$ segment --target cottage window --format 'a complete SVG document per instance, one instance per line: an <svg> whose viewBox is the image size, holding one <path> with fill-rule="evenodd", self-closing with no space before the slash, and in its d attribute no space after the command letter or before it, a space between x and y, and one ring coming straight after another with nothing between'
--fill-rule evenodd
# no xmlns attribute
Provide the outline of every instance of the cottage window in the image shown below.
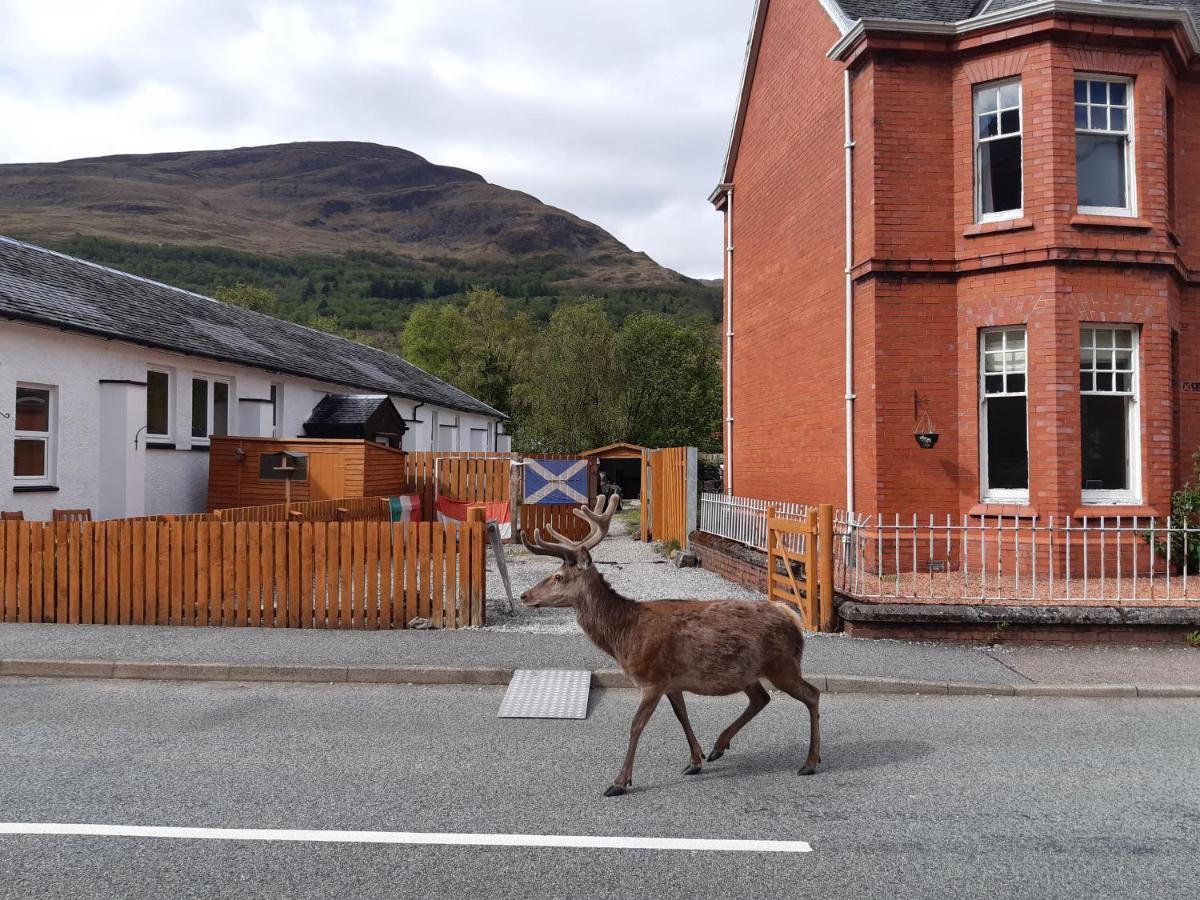
<svg viewBox="0 0 1200 900"><path fill-rule="evenodd" d="M1132 156L1132 84L1129 80L1089 76L1075 79L1074 108L1075 113L1078 205L1081 212L1110 215L1130 215L1134 214Z"/></svg>
<svg viewBox="0 0 1200 900"><path fill-rule="evenodd" d="M436 449L442 451L458 451L458 429L457 418L455 418L449 423L439 423L437 426L437 444Z"/></svg>
<svg viewBox="0 0 1200 900"><path fill-rule="evenodd" d="M230 387L228 382L199 376L192 379L192 437L194 443L202 443L212 436L223 436L229 434L229 401Z"/></svg>
<svg viewBox="0 0 1200 900"><path fill-rule="evenodd" d="M1084 326L1080 333L1081 447L1083 502L1088 503L1138 502L1140 482L1137 360L1137 333L1133 327Z"/></svg>
<svg viewBox="0 0 1200 900"><path fill-rule="evenodd" d="M166 370L147 370L147 412L146 431L149 438L162 439L169 438L171 434L171 377Z"/></svg>
<svg viewBox="0 0 1200 900"><path fill-rule="evenodd" d="M14 481L19 486L49 485L53 483L54 451L54 388L47 386L18 384L16 388L14 446Z"/></svg>
<svg viewBox="0 0 1200 900"><path fill-rule="evenodd" d="M1018 217L1023 204L1021 86L1019 80L986 85L976 88L974 97L975 181L976 220L983 222Z"/></svg>
<svg viewBox="0 0 1200 900"><path fill-rule="evenodd" d="M986 501L1026 503L1028 498L1027 365L1026 333L1024 328L985 329L981 336L980 396L981 400L980 428L981 464L981 498Z"/></svg>

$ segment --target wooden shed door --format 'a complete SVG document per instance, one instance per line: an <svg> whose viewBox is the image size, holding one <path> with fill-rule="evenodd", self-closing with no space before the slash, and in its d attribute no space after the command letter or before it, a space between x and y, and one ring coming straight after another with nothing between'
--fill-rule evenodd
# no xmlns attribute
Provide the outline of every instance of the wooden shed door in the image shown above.
<svg viewBox="0 0 1200 900"><path fill-rule="evenodd" d="M321 500L338 499L344 497L345 473L345 459L340 453L313 453L309 459L309 480L310 500L316 501Z"/></svg>

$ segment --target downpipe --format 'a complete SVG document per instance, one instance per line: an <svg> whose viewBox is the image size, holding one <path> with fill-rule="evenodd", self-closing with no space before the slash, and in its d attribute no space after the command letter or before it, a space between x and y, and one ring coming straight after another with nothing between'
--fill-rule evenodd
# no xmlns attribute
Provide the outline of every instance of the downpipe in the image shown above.
<svg viewBox="0 0 1200 900"><path fill-rule="evenodd" d="M854 387L854 291L852 274L854 253L853 178L853 153L855 145L853 138L852 114L851 73L848 67L844 72L844 142L845 164L845 295L844 304L845 326L845 363L846 505L849 521L853 521L855 506L855 455L854 410L856 397Z"/></svg>
<svg viewBox="0 0 1200 900"><path fill-rule="evenodd" d="M726 304L724 322L725 332L725 468L723 482L726 495L733 496L733 430L734 421L732 401L733 397L733 266L734 262L733 219L734 190L731 183L725 190L725 223L726 249L725 284Z"/></svg>

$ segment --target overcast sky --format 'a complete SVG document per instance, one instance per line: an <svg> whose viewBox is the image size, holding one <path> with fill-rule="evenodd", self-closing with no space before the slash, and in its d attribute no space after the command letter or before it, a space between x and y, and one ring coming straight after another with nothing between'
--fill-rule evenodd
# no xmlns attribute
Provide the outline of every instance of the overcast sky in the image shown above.
<svg viewBox="0 0 1200 900"><path fill-rule="evenodd" d="M301 140L359 140L401 146L438 163L462 166L591 220L663 264L696 277L717 277L721 271L720 219L705 199L718 180L734 107L753 0L0 0L0 162L50 161L120 153L224 148Z"/></svg>

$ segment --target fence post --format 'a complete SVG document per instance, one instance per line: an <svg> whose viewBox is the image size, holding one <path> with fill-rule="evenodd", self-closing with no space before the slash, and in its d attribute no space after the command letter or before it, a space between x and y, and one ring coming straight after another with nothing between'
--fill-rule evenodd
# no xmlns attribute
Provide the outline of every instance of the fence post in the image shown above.
<svg viewBox="0 0 1200 900"><path fill-rule="evenodd" d="M811 631L820 631L820 603L819 599L820 579L820 566L818 562L818 540L820 526L818 512L810 507L806 515L807 532L805 536L805 601L802 612L806 628Z"/></svg>
<svg viewBox="0 0 1200 900"><path fill-rule="evenodd" d="M486 607L485 587L486 583L486 553L484 537L485 523L485 506L472 506L467 509L466 527L468 531L468 542L471 561L469 587L469 626L481 626L485 625Z"/></svg>
<svg viewBox="0 0 1200 900"><path fill-rule="evenodd" d="M818 523L817 546L819 557L819 598L818 631L831 632L834 628L833 588L834 570L833 557L834 527L833 508L831 504L821 504L818 509Z"/></svg>
<svg viewBox="0 0 1200 900"><path fill-rule="evenodd" d="M767 550L767 582L766 591L768 600L773 600L774 586L776 567L775 543L771 523L775 514L775 506L767 506L764 512L765 542ZM786 559L783 564L787 565Z"/></svg>
<svg viewBox="0 0 1200 900"><path fill-rule="evenodd" d="M521 538L521 520L523 495L522 490L522 481L523 471L521 454L512 452L509 463L509 493L511 536L511 541L515 544L520 544Z"/></svg>
<svg viewBox="0 0 1200 900"><path fill-rule="evenodd" d="M684 486L685 496L684 500L685 516L682 545L683 549L687 549L690 535L698 526L697 508L698 490L698 450L694 447L686 447L685 452L685 473Z"/></svg>

